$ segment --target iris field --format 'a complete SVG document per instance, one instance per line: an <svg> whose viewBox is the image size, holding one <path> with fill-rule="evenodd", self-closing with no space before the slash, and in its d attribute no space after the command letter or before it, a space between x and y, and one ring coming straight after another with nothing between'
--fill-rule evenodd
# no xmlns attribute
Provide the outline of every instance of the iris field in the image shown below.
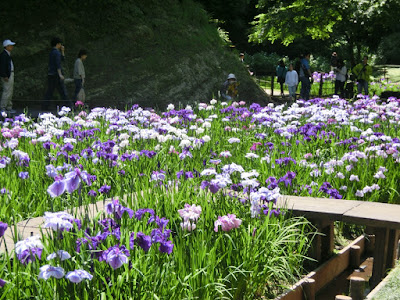
<svg viewBox="0 0 400 300"><path fill-rule="evenodd" d="M164 113L134 106L126 111L96 107L90 111L64 108L56 115L43 113L35 122L24 115L2 119L0 142L0 235L19 221L32 217L45 216L42 235L20 240L15 236L15 250L0 255L0 299L183 299L236 299L273 298L301 277L308 249L314 230L305 218L293 217L282 207L276 207L276 199L281 195L295 195L399 203L399 146L400 99L392 98L382 102L378 97L360 98L352 103L336 97L325 99L299 100L290 106L270 104L266 107L242 102L227 103L214 100L177 109L171 104ZM77 218L71 208L106 200L113 199L93 218Z"/></svg>

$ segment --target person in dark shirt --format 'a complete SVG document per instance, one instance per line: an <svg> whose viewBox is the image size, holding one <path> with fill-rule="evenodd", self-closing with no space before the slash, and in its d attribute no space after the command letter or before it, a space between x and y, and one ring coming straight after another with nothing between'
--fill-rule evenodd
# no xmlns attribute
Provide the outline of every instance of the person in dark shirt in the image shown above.
<svg viewBox="0 0 400 300"><path fill-rule="evenodd" d="M4 51L0 55L0 76L3 88L2 95L1 93L0 108L1 112L15 113L16 111L12 109L12 101L14 82L14 65L11 57L11 53L14 47L15 43L10 40L5 40L3 43Z"/></svg>
<svg viewBox="0 0 400 300"><path fill-rule="evenodd" d="M49 105L50 101L53 97L54 89L57 89L61 97L65 101L65 105L72 107L73 106L72 101L68 100L67 91L64 82L64 77L62 68L61 63L65 59L64 52L65 51L61 38L56 37L51 40L52 49L49 56L48 75L48 87L44 99L42 103L42 110L48 110Z"/></svg>

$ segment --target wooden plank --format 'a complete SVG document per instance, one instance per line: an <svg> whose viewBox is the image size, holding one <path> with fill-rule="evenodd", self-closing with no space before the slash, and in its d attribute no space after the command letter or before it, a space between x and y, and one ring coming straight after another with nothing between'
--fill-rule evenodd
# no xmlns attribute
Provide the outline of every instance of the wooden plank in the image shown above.
<svg viewBox="0 0 400 300"><path fill-rule="evenodd" d="M305 300L303 288L302 283L303 285L303 279L296 284L296 286L292 287L290 291L287 292L282 295L277 297L275 300Z"/></svg>
<svg viewBox="0 0 400 300"><path fill-rule="evenodd" d="M317 293L320 290L345 270L347 269L350 263L350 257L351 247L356 245L361 247L361 252L365 251L364 250L365 240L364 236L360 236L349 245L344 248L334 257L322 265L313 272L308 275L311 278L315 280L316 284L316 289Z"/></svg>
<svg viewBox="0 0 400 300"><path fill-rule="evenodd" d="M345 270L348 268L350 261L350 254L352 246L359 246L362 254L365 248L365 240L364 236L361 236L356 239L350 244L344 248L334 257L329 260L319 267L314 271L309 273L306 277L301 280L294 285L292 287L290 291L275 299L278 300L301 300L305 299L302 287L307 278L315 280L315 292L317 293L325 286Z"/></svg>
<svg viewBox="0 0 400 300"><path fill-rule="evenodd" d="M322 219L327 220L336 221L340 221L345 213L354 208L365 202L361 201L355 201L334 199L324 198L304 197L290 196L282 196L278 198L277 203L279 207L284 207L292 211L296 215L302 215L308 218Z"/></svg>
<svg viewBox="0 0 400 300"><path fill-rule="evenodd" d="M359 205L344 213L342 221L354 224L366 225L374 227L384 227L394 229L400 229L400 205L394 204L381 203L371 202L364 202Z"/></svg>

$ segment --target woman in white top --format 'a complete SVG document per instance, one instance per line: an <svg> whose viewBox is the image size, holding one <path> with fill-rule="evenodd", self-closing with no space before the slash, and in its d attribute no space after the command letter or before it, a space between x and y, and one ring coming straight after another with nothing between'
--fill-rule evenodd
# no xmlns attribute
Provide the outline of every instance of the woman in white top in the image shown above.
<svg viewBox="0 0 400 300"><path fill-rule="evenodd" d="M83 63L83 62L87 57L87 52L85 49L81 49L78 54L78 57L75 62L74 67L74 72L75 92L75 100L85 100L83 99L78 99L78 95L81 90L83 88L85 81L85 69Z"/></svg>
<svg viewBox="0 0 400 300"><path fill-rule="evenodd" d="M335 95L339 95L342 99L344 96L344 88L346 80L347 69L345 65L344 64L343 60L339 59L337 62L337 67L334 68L335 73L336 77L335 84Z"/></svg>
<svg viewBox="0 0 400 300"><path fill-rule="evenodd" d="M298 75L296 71L294 70L293 65L294 64L289 64L289 71L286 73L285 82L286 85L287 83L289 92L290 100L296 100L296 93L298 82Z"/></svg>

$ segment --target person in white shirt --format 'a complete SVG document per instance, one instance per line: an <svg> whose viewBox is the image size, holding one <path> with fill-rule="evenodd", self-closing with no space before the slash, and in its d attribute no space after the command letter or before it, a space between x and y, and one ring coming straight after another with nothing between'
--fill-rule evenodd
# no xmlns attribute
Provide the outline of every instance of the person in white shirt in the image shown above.
<svg viewBox="0 0 400 300"><path fill-rule="evenodd" d="M344 96L344 87L346 80L347 69L345 65L344 64L343 60L339 59L337 63L337 67L334 68L335 73L336 77L335 84L335 95L339 95L342 99Z"/></svg>
<svg viewBox="0 0 400 300"><path fill-rule="evenodd" d="M289 64L289 71L286 73L285 82L286 85L287 83L289 92L290 100L296 100L296 93L298 82L298 75L296 71L294 70L293 65L294 64Z"/></svg>

